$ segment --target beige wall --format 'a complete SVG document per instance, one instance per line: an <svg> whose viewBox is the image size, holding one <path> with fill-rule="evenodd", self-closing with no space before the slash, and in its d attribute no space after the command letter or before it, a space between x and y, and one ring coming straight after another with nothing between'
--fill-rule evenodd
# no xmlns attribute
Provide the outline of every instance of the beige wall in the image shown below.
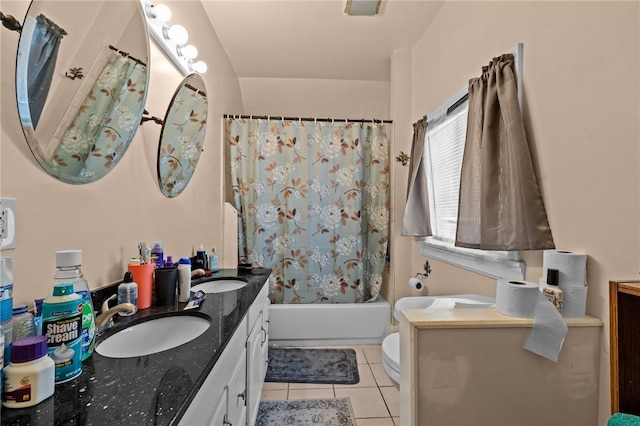
<svg viewBox="0 0 640 426"><path fill-rule="evenodd" d="M637 278L640 255L640 228L639 129L639 4L635 2L484 2L447 2L413 50L413 89L412 108L413 122L434 109L481 71L491 58L508 50L519 42L524 43L524 116L528 138L557 248L588 253L588 312L606 322L601 338L600 389L599 419L604 425L609 414L608 280ZM495 281L436 261L431 261L434 274L425 281L432 294L463 292L495 293ZM541 251L525 254L528 280L537 281L541 274ZM413 270L418 271L424 261L413 244Z"/></svg>
<svg viewBox="0 0 640 426"><path fill-rule="evenodd" d="M303 79L254 78L240 78L244 109L244 114L291 116L300 117L370 119L388 119L390 114L389 109L389 82L344 80Z"/></svg>
<svg viewBox="0 0 640 426"><path fill-rule="evenodd" d="M121 162L107 176L95 183L77 186L62 183L45 173L32 157L20 128L15 105L14 67L18 34L3 29L0 33L3 53L1 67L0 195L17 199L17 249L1 253L13 258L15 265L14 303L33 303L33 298L46 296L51 287L54 270L54 254L56 250L78 248L84 250L83 271L92 289L122 279L128 257L136 254L138 241L162 240L165 244L165 253L177 257L191 254L192 247L203 243L207 249L222 244L222 174L221 117L225 112L243 110L238 79L199 2L180 2L181 8L173 7L173 21L184 24L190 31L191 41L199 48L199 58L208 62L208 71L203 76L210 94L208 125L204 148L198 167L189 185L182 194L173 199L165 198L159 190L156 179L156 160L160 127L150 121L140 128ZM153 115L163 118L170 99L182 78L157 49L152 49L151 76L146 109ZM21 18L26 12L29 1L1 1L2 11Z"/></svg>

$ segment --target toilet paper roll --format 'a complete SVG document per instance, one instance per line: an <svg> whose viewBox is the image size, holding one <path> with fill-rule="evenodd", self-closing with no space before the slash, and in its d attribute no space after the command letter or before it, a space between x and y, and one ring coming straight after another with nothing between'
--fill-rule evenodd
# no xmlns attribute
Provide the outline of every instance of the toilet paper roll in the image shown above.
<svg viewBox="0 0 640 426"><path fill-rule="evenodd" d="M558 278L559 287L563 292L563 315L566 317L584 317L586 314L587 290L587 271L586 267L587 259L587 254L563 250L544 250L543 257L544 279L546 280L547 269L556 269L559 271Z"/></svg>
<svg viewBox="0 0 640 426"><path fill-rule="evenodd" d="M567 288L571 287L586 286L587 284L586 275L587 271L586 269L587 255L583 253L579 253L565 250L545 250L543 253L543 259L544 277L546 281L547 269L556 269L559 271L558 278L560 288L564 291Z"/></svg>
<svg viewBox="0 0 640 426"><path fill-rule="evenodd" d="M563 318L552 303L540 292L537 284L531 282L514 280L503 280L497 280L496 295L496 309L503 314L515 317L528 318L534 318L533 328L524 347L528 350L556 362L563 344L568 328Z"/></svg>
<svg viewBox="0 0 640 426"><path fill-rule="evenodd" d="M497 281L496 296L496 309L503 314L514 317L527 318L534 318L537 301L538 299L539 287L534 283L516 280L506 280L502 279Z"/></svg>
<svg viewBox="0 0 640 426"><path fill-rule="evenodd" d="M409 286L412 290L412 292L421 292L424 290L424 286L422 282L417 278L413 277L408 280L408 284Z"/></svg>

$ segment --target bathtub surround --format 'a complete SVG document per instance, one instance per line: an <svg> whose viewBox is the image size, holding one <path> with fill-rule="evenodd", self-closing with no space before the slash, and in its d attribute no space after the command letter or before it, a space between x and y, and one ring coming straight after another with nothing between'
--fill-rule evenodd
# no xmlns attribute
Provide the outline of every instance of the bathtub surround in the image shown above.
<svg viewBox="0 0 640 426"><path fill-rule="evenodd" d="M322 424L329 426L356 426L349 398L338 398L334 399L315 399L301 400L267 401L261 402L256 422L256 426L280 426L286 424L302 425L311 424L316 424L319 417L323 420Z"/></svg>
<svg viewBox="0 0 640 426"><path fill-rule="evenodd" d="M359 378L355 351L351 349L289 348L270 347L268 354L269 363L266 375L265 382L290 383L315 383L338 384L355 384L359 382Z"/></svg>
<svg viewBox="0 0 640 426"><path fill-rule="evenodd" d="M228 152L233 186L234 206L240 213L238 228L240 259L273 269L276 285L271 287L270 300L279 303L350 303L374 300L379 293L388 241L389 203L389 152L385 124L372 120L358 122L279 118L243 118L227 117L225 121L225 147Z"/></svg>

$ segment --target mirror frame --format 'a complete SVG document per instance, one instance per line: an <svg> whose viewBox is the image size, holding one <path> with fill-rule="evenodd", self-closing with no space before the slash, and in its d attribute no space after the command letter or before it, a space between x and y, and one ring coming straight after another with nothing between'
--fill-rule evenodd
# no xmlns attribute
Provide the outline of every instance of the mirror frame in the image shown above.
<svg viewBox="0 0 640 426"><path fill-rule="evenodd" d="M166 112L163 123L158 145L157 166L157 178L160 191L168 198L173 198L181 194L188 185L192 178L199 161L204 145L206 133L208 110L208 98L206 85L204 80L197 72L188 75L181 81L173 95ZM199 117L200 111L180 111L185 113L184 122L174 122L175 115L183 104L184 100L179 97L185 88L195 92L194 102L198 102L204 96L204 116ZM169 126L174 126L179 133L185 132L179 140L169 140ZM176 171L177 175L169 172ZM168 167L169 173L162 173L167 171Z"/></svg>
<svg viewBox="0 0 640 426"><path fill-rule="evenodd" d="M29 59L27 57L31 49L26 37L21 33L17 48L17 53L15 77L16 102L21 126L27 143L33 155L40 167L53 177L63 182L71 184L85 184L94 182L102 178L111 172L125 155L139 127L146 101L149 87L150 75L149 63L150 59L149 33L145 12L139 0L128 0L137 16L140 27L128 25L126 20L120 20L123 24L122 30L139 32L141 39L135 42L140 43L139 51L144 50L145 58L136 59L111 45L105 46L108 42L102 38L98 43L103 47L101 51L87 53L92 61L90 68L84 72L88 75L92 72L98 56L107 52L122 56L127 56L136 62L145 64L145 79L141 102L137 102L139 109L133 108L130 112L134 115L128 121L134 124L127 138L122 138L121 142L124 146L116 156L107 161L108 165L98 174L91 176L78 176L68 173L62 173L52 159L48 159L34 128L32 124L32 111L29 105L29 98L26 80ZM23 31L29 17L34 18L45 10L48 10L46 4L56 4L46 0L32 0L23 21ZM75 92L66 93L72 101L84 90L94 84L98 80L96 75L94 81L76 85ZM62 74L60 86L66 82L65 77L74 80L59 64L54 67L54 74ZM112 6L124 3L123 1L113 2L108 0L104 0L100 6ZM64 119L59 122L67 121L71 103L65 103ZM52 137L66 131L59 124L57 129L52 133ZM82 50L75 50L74 58L81 54ZM86 46L86 38L82 38L81 46ZM93 8L99 11L104 9L93 4ZM91 155L91 151L96 145L92 145L86 155ZM114 25L112 19L105 27ZM38 124L44 123L42 119ZM124 48L131 46L127 44Z"/></svg>

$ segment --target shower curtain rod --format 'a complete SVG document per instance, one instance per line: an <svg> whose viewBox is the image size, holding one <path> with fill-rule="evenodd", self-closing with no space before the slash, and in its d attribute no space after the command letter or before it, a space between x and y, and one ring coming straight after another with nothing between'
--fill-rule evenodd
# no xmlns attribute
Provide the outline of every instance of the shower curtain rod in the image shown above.
<svg viewBox="0 0 640 426"><path fill-rule="evenodd" d="M109 49L110 49L140 64L146 67L148 65L142 61L136 58L128 53L121 50L111 45L108 45Z"/></svg>
<svg viewBox="0 0 640 426"><path fill-rule="evenodd" d="M269 116L247 115L224 114L224 118L263 119L279 119L289 121L307 121L328 122L343 121L347 122L362 123L372 122L373 123L393 123L393 120L367 119L349 119L343 118L339 119L325 118L294 117L278 116Z"/></svg>

